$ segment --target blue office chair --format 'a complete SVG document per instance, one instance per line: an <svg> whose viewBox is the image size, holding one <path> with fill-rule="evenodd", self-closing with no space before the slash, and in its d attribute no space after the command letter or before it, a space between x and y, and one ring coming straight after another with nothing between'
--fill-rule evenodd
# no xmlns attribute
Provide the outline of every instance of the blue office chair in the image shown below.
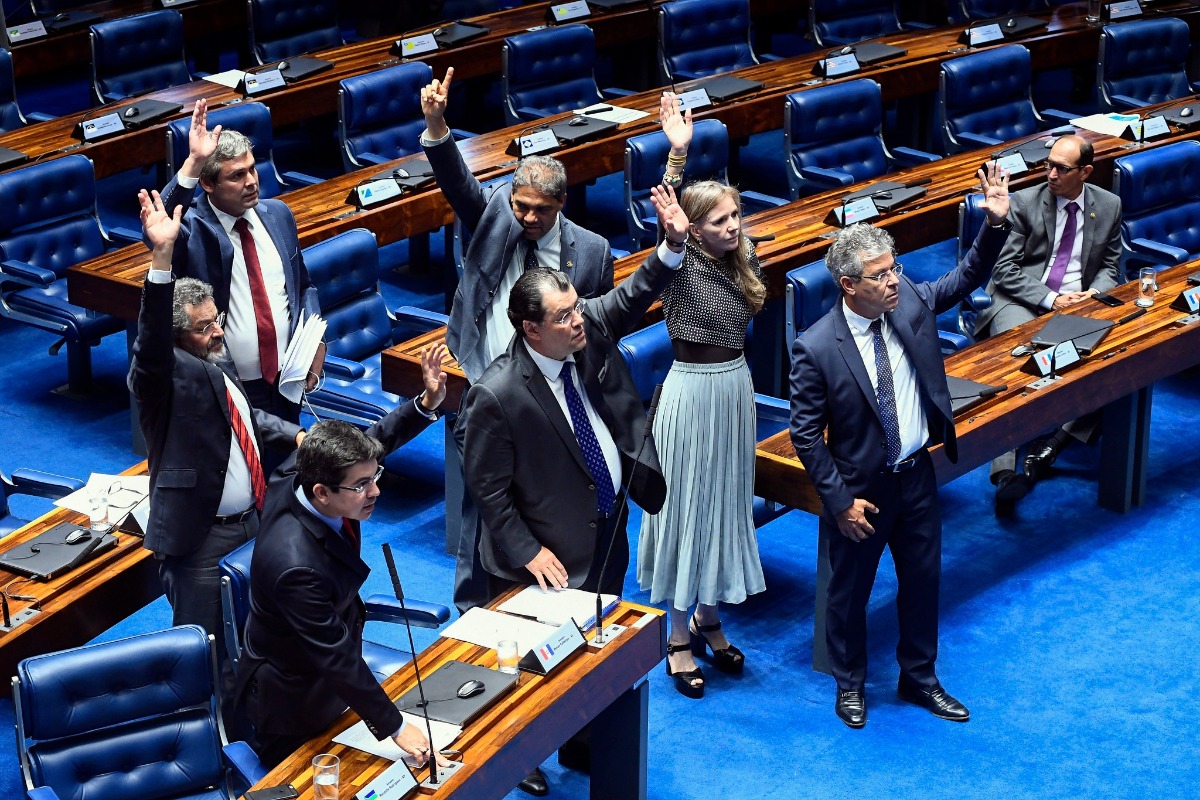
<svg viewBox="0 0 1200 800"><path fill-rule="evenodd" d="M273 153L273 133L270 110L259 102L247 102L208 111L207 122L210 129L219 124L225 129L238 131L251 139L259 180L259 193L261 198L273 198L294 187L319 184L322 179L297 172L284 172L282 177L275 164ZM168 174L174 175L189 155L188 134L190 126L190 117L183 117L166 123L166 163ZM197 184L197 194L203 189Z"/></svg>
<svg viewBox="0 0 1200 800"><path fill-rule="evenodd" d="M150 800L231 800L267 773L245 742L227 743L221 712L214 651L210 637L199 626L187 625L28 658L21 661L12 680L19 762L31 800L73 799L124 800L135 797ZM238 779L237 791L230 784L230 777Z"/></svg>
<svg viewBox="0 0 1200 800"><path fill-rule="evenodd" d="M9 510L8 498L15 495L21 495L56 500L82 488L86 483L80 480L30 469L16 469L10 477L0 473L0 537L5 536L31 521L18 517Z"/></svg>
<svg viewBox="0 0 1200 800"><path fill-rule="evenodd" d="M941 63L938 102L938 120L944 151L954 153L990 146L1029 135L1045 127L1069 123L1073 115L1052 109L1039 113L1034 107L1031 97L1032 63L1028 50L1019 44L985 50Z"/></svg>
<svg viewBox="0 0 1200 800"><path fill-rule="evenodd" d="M94 101L100 105L120 99L191 82L192 76L187 66L184 50L184 30L182 14L171 10L161 10L93 24L89 34L92 57L92 88Z"/></svg>
<svg viewBox="0 0 1200 800"><path fill-rule="evenodd" d="M262 65L316 51L339 47L344 43L338 22L337 0L306 0L302 3L291 0L247 0L248 6L250 50L257 63Z"/></svg>
<svg viewBox="0 0 1200 800"><path fill-rule="evenodd" d="M700 78L760 63L750 45L750 17L748 0L674 0L658 6L658 51L660 75L663 83Z"/></svg>
<svg viewBox="0 0 1200 800"><path fill-rule="evenodd" d="M636 250L653 245L657 238L657 218L650 195L650 189L661 184L670 147L666 135L660 131L627 138L625 147L624 192L625 209L629 233ZM726 125L715 118L695 121L685 172L685 183L707 179L726 180L730 146ZM750 191L741 191L744 215L785 204L786 200Z"/></svg>
<svg viewBox="0 0 1200 800"><path fill-rule="evenodd" d="M1098 75L1099 99L1105 110L1121 111L1185 97L1197 90L1189 80L1187 72L1190 44L1190 33L1188 24L1177 18L1163 17L1107 25L1102 29L1100 41Z"/></svg>
<svg viewBox="0 0 1200 800"><path fill-rule="evenodd" d="M1195 182L1200 179L1200 142L1185 141L1127 155L1116 160L1114 167L1113 190L1122 201L1121 241L1126 274L1132 278L1142 266L1166 267L1177 265L1200 257L1200 187Z"/></svg>
<svg viewBox="0 0 1200 800"><path fill-rule="evenodd" d="M903 147L888 150L882 139L882 100L879 85L869 78L807 89L787 95L784 109L784 126L788 176L792 199L878 177L895 168L937 161L938 156Z"/></svg>
<svg viewBox="0 0 1200 800"><path fill-rule="evenodd" d="M255 541L251 540L223 558L219 565L221 577L222 612L227 650L235 667L240 663L241 645L246 622L250 611L250 573ZM412 653L365 640L363 640L362 656L380 683L412 660ZM449 608L440 604L406 598L405 605L409 624L415 627L435 629L449 620ZM365 598L367 620L403 624L405 615L395 597L383 594L374 594Z"/></svg>
<svg viewBox="0 0 1200 800"><path fill-rule="evenodd" d="M73 305L67 300L66 269L103 253L112 245L97 215L94 172L91 161L82 155L72 155L0 173L0 197L5 198L5 211L0 220L0 315L64 337L49 349L55 355L63 344L67 345L69 385L72 392L87 393L91 380L91 348L104 336L125 329L122 320ZM139 232L114 228L110 232L124 243L141 242Z"/></svg>
<svg viewBox="0 0 1200 800"><path fill-rule="evenodd" d="M23 113L17 101L14 70L10 52L6 49L0 47L0 133L12 131L22 127L31 122L38 122L53 119L53 116L34 112L27 114Z"/></svg>
<svg viewBox="0 0 1200 800"><path fill-rule="evenodd" d="M1046 0L959 0L958 2L949 4L951 13L956 21L989 19L1017 14L1037 13L1046 9Z"/></svg>
<svg viewBox="0 0 1200 800"><path fill-rule="evenodd" d="M625 96L632 93L621 89L605 89L603 93L597 86L594 75L595 57L595 41L592 29L580 24L570 24L521 34L506 38L502 47L502 89L507 124L512 125L586 107L602 101L607 97Z"/></svg>
<svg viewBox="0 0 1200 800"><path fill-rule="evenodd" d="M895 0L812 0L809 4L809 26L819 47L852 44L903 30L897 14Z"/></svg>

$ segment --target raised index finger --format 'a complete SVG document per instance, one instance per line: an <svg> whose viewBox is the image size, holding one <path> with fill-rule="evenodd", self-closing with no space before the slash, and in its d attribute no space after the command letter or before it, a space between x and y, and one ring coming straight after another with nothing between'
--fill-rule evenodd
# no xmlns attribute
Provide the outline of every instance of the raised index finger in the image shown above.
<svg viewBox="0 0 1200 800"><path fill-rule="evenodd" d="M453 67L448 67L444 78L439 89L442 94L447 94L453 77L454 69Z"/></svg>

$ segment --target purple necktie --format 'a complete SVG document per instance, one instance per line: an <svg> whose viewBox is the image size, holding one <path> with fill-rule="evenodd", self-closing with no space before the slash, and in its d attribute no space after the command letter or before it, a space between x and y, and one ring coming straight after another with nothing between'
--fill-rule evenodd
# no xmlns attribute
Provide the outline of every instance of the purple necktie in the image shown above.
<svg viewBox="0 0 1200 800"><path fill-rule="evenodd" d="M1046 283L1050 290L1056 292L1060 290L1074 246L1076 231L1076 214L1079 209L1078 203L1071 201L1065 207L1067 218L1059 246Z"/></svg>

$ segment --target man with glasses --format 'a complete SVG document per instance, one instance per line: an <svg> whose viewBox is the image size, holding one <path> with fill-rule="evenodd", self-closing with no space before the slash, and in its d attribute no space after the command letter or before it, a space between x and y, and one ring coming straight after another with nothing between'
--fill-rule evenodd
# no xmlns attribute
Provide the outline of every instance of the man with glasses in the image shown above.
<svg viewBox="0 0 1200 800"><path fill-rule="evenodd" d="M987 222L959 266L933 283L912 283L895 260L894 243L888 232L862 223L843 228L826 255L826 264L842 295L833 309L792 343L790 439L822 502L821 534L828 542L830 568L825 631L831 671L837 683L835 713L846 725L857 729L866 723L866 607L884 547L890 547L897 572L899 695L943 719L967 721L969 711L942 688L936 675L941 533L936 477L927 447L941 442L950 461L957 460L952 409L937 335L936 316L955 305L986 279L1009 233L1007 178L993 167L979 173Z"/></svg>
<svg viewBox="0 0 1200 800"><path fill-rule="evenodd" d="M1049 312L1067 312L1097 292L1109 290L1119 283L1121 203L1117 195L1085 182L1092 172L1093 147L1090 142L1074 134L1057 139L1046 163L1047 183L1015 192L1011 201L1012 232L1004 247L987 288L993 304L979 315L975 331L980 335L998 334ZM1058 454L1073 439L1090 442L1098 431L1098 415L1088 415L1063 426L1047 439L1031 443L1021 473L1017 472L1018 451L1007 452L992 462L991 481L996 486L995 505L997 514L1006 516L1040 478L1045 476Z"/></svg>

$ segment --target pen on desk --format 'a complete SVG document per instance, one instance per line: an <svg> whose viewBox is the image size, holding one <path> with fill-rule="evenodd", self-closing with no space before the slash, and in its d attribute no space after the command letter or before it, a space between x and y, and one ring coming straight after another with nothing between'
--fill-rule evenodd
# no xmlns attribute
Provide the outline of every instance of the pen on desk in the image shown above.
<svg viewBox="0 0 1200 800"><path fill-rule="evenodd" d="M1119 349L1108 353L1103 356L1100 360L1107 360L1117 355L1126 351L1128 348L1123 346Z"/></svg>
<svg viewBox="0 0 1200 800"><path fill-rule="evenodd" d="M1140 308L1123 317L1117 322L1117 325L1121 325L1130 322L1147 313L1147 309L1143 308Z"/></svg>

